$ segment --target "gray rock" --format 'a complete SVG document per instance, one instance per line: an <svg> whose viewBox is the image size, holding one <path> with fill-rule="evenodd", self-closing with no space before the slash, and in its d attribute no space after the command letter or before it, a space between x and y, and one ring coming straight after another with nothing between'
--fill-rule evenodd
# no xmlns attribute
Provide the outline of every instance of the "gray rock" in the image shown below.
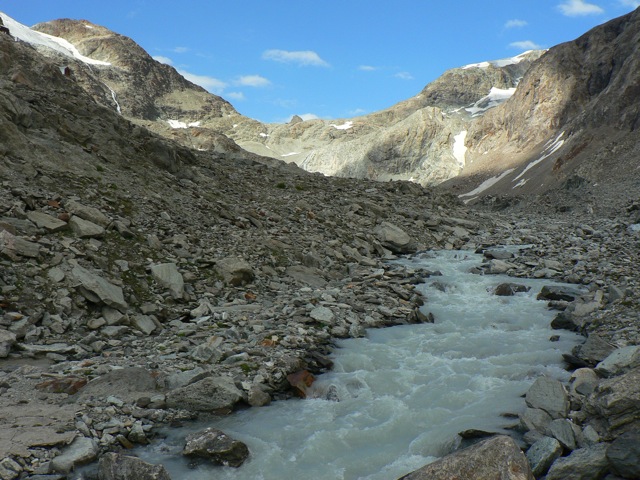
<svg viewBox="0 0 640 480"><path fill-rule="evenodd" d="M190 353L190 357L199 362L205 362L216 363L223 357L223 351L219 348L223 342L223 338L218 336L213 336L208 338L205 342L195 347Z"/></svg>
<svg viewBox="0 0 640 480"><path fill-rule="evenodd" d="M576 441L574 431L571 422L566 419L556 419L551 422L550 427L550 431L554 438L558 440L565 449L571 451L576 448Z"/></svg>
<svg viewBox="0 0 640 480"><path fill-rule="evenodd" d="M249 264L243 259L236 257L229 257L216 261L215 269L222 277L225 282L234 286L240 286L251 282L255 277L255 273Z"/></svg>
<svg viewBox="0 0 640 480"><path fill-rule="evenodd" d="M403 254L412 253L417 250L417 245L410 235L396 225L388 222L383 222L374 228L373 233L382 246L390 250L394 253Z"/></svg>
<svg viewBox="0 0 640 480"><path fill-rule="evenodd" d="M286 273L288 276L303 284L316 288L322 288L326 286L327 282L322 276L319 270L314 268L306 267L302 265L295 265L287 268Z"/></svg>
<svg viewBox="0 0 640 480"><path fill-rule="evenodd" d="M608 462L606 456L607 444L602 443L590 447L574 450L569 456L560 458L553 463L546 477L546 480L594 480L603 478L608 470Z"/></svg>
<svg viewBox="0 0 640 480"><path fill-rule="evenodd" d="M538 300L562 300L570 302L574 301L576 298L580 297L581 293L577 288L565 285L560 286L543 286L543 287L537 297Z"/></svg>
<svg viewBox="0 0 640 480"><path fill-rule="evenodd" d="M82 219L104 227L106 227L110 222L109 218L96 208L84 205L76 201L71 200L64 205L70 213Z"/></svg>
<svg viewBox="0 0 640 480"><path fill-rule="evenodd" d="M131 317L131 325L138 330L148 335L154 332L157 328L156 324L151 317L147 315L138 314Z"/></svg>
<svg viewBox="0 0 640 480"><path fill-rule="evenodd" d="M99 238L103 237L105 233L105 229L101 226L89 221L73 215L69 221L69 226L75 235L81 238Z"/></svg>
<svg viewBox="0 0 640 480"><path fill-rule="evenodd" d="M21 256L31 258L37 258L40 253L40 245L36 243L28 241L20 237L16 236L5 230L0 230L0 254L5 255L12 259L16 259L16 256Z"/></svg>
<svg viewBox="0 0 640 480"><path fill-rule="evenodd" d="M174 297L181 298L184 292L184 280L182 274L179 272L175 263L164 263L164 264L151 265L151 272L154 279L161 285L169 290Z"/></svg>
<svg viewBox="0 0 640 480"><path fill-rule="evenodd" d="M101 302L108 306L123 311L129 307L124 299L123 293L121 288L110 283L103 278L93 273L78 265L73 268L72 273L78 282L80 282L79 288L81 293L89 300L96 303Z"/></svg>
<svg viewBox="0 0 640 480"><path fill-rule="evenodd" d="M12 332L5 330L0 329L0 358L6 358L9 354L11 349L16 343L17 339L16 335Z"/></svg>
<svg viewBox="0 0 640 480"><path fill-rule="evenodd" d="M626 479L636 479L640 478L640 432L636 431L624 433L611 443L606 451L606 456L609 461L612 470L620 476Z"/></svg>
<svg viewBox="0 0 640 480"><path fill-rule="evenodd" d="M524 412L520 416L521 423L525 430L536 431L546 435L550 435L550 429L549 429L552 418L546 411L535 408L526 408Z"/></svg>
<svg viewBox="0 0 640 480"><path fill-rule="evenodd" d="M554 438L546 436L536 442L526 451L526 457L531 467L533 475L537 478L547 473L548 470L555 460L561 456L563 450L561 444Z"/></svg>
<svg viewBox="0 0 640 480"><path fill-rule="evenodd" d="M201 380L169 392L166 399L168 408L178 408L191 411L207 412L226 411L231 411L234 407L243 397L242 393L235 385L232 379L228 377L208 377Z"/></svg>
<svg viewBox="0 0 640 480"><path fill-rule="evenodd" d="M127 402L131 402L136 400L143 394L155 394L158 388L156 378L146 369L138 367L129 367L121 369L115 369L89 382L79 393L79 400L95 397L99 397L106 398L116 392L119 398Z"/></svg>
<svg viewBox="0 0 640 480"><path fill-rule="evenodd" d="M583 361L589 366L594 366L610 355L616 348L597 334L591 334L583 344L574 348L573 353L574 355Z"/></svg>
<svg viewBox="0 0 640 480"><path fill-rule="evenodd" d="M617 434L640 429L640 383L640 368L636 368L620 376L601 381L595 391L587 399L585 406L586 411L601 421L609 434Z"/></svg>
<svg viewBox="0 0 640 480"><path fill-rule="evenodd" d="M498 296L512 296L516 293L528 292L531 288L524 285L512 283L502 283L495 288L494 294Z"/></svg>
<svg viewBox="0 0 640 480"><path fill-rule="evenodd" d="M502 480L533 480L534 478L527 459L513 439L506 436L496 436L446 456L422 468L402 477L401 480L450 480L454 478L469 480L497 479Z"/></svg>
<svg viewBox="0 0 640 480"><path fill-rule="evenodd" d="M640 366L640 346L636 345L620 348L614 351L602 361L596 365L595 370L600 376L608 377L621 374L629 370Z"/></svg>
<svg viewBox="0 0 640 480"><path fill-rule="evenodd" d="M271 404L271 396L261 388L257 385L253 385L249 390L248 395L248 400L249 404L253 407L265 406Z"/></svg>
<svg viewBox="0 0 640 480"><path fill-rule="evenodd" d="M319 306L314 308L309 314L310 317L315 320L322 323L329 324L334 320L335 316L332 311L332 310L328 308L323 306Z"/></svg>
<svg viewBox="0 0 640 480"><path fill-rule="evenodd" d="M544 410L553 418L565 418L568 413L570 404L568 394L563 384L557 380L547 377L538 377L534 383L526 393L525 400L529 407Z"/></svg>
<svg viewBox="0 0 640 480"><path fill-rule="evenodd" d="M215 464L234 467L239 467L249 457L249 448L243 443L230 437L223 432L213 428L208 428L203 431L186 436L186 444L183 451L183 455L190 457L203 458Z"/></svg>
<svg viewBox="0 0 640 480"><path fill-rule="evenodd" d="M154 465L146 462L136 457L110 452L101 456L98 466L98 476L99 480L128 480L132 479L141 480L171 480L171 478L163 465Z"/></svg>
<svg viewBox="0 0 640 480"><path fill-rule="evenodd" d="M38 211L32 211L27 214L27 218L35 224L40 228L43 228L49 232L57 232L63 230L67 227L67 223L52 216L42 212Z"/></svg>
<svg viewBox="0 0 640 480"><path fill-rule="evenodd" d="M9 457L4 457L0 462L0 480L14 480L18 478L23 470L22 466L13 460Z"/></svg>
<svg viewBox="0 0 640 480"><path fill-rule="evenodd" d="M52 282L57 283L61 282L65 278L65 274L63 270L57 267L53 267L47 272L47 276Z"/></svg>
<svg viewBox="0 0 640 480"><path fill-rule="evenodd" d="M571 393L582 395L588 395L592 393L600 381L600 379L593 369L586 368L581 368L574 371L571 376L569 383L569 388Z"/></svg>
<svg viewBox="0 0 640 480"><path fill-rule="evenodd" d="M502 274L508 272L510 269L515 268L514 264L501 260L497 259L493 259L487 262L486 271L489 274Z"/></svg>
<svg viewBox="0 0 640 480"><path fill-rule="evenodd" d="M83 437L78 437L65 449L62 454L54 458L51 462L51 471L59 473L70 473L75 467L92 462L97 458L98 450L98 446L94 439Z"/></svg>

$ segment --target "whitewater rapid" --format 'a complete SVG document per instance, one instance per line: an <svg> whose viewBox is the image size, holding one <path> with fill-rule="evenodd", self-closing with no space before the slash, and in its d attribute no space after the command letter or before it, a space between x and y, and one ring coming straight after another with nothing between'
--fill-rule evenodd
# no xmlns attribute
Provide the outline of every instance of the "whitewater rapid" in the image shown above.
<svg viewBox="0 0 640 480"><path fill-rule="evenodd" d="M579 340L575 333L551 330L549 325L555 313L535 297L543 286L554 283L547 280L516 279L499 275L476 275L468 272L480 263L483 257L469 252L443 252L423 255L402 262L408 266L442 272L442 276L431 276L419 287L426 298L424 312L433 314L436 323L393 327L367 331L367 338L341 340L333 356L334 370L317 378L309 399L276 402L266 407L249 409L215 421L212 425L200 423L184 429L168 431L166 439L139 453L147 461L165 464L173 477L188 480L212 479L274 479L290 478L387 480L400 477L447 453L459 443L458 433L471 428L505 433L518 421L513 417L524 409L523 395L537 376L546 375L565 381L569 375L562 367L562 353L569 351ZM248 445L252 455L240 468L201 466L191 469L180 456L184 435L213 425ZM531 291L510 297L496 296L493 292L497 284L513 281L531 287ZM560 335L556 341L549 340L553 335Z"/></svg>

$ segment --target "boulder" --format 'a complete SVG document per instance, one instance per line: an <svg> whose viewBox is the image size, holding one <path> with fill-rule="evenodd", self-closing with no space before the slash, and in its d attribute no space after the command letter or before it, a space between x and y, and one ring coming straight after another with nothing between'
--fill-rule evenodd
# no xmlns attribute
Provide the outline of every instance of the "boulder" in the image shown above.
<svg viewBox="0 0 640 480"><path fill-rule="evenodd" d="M550 286L543 286L543 287L537 297L538 300L547 300L551 301L553 300L557 301L561 300L571 302L573 301L581 295L581 291L576 288L568 285L554 285Z"/></svg>
<svg viewBox="0 0 640 480"><path fill-rule="evenodd" d="M90 301L97 303L101 302L108 306L123 311L129 307L124 299L123 293L121 288L110 283L103 278L78 265L71 270L73 275L79 283L78 287L81 294Z"/></svg>
<svg viewBox="0 0 640 480"><path fill-rule="evenodd" d="M16 344L17 338L15 334L9 331L0 329L0 358L6 358L9 354L12 347Z"/></svg>
<svg viewBox="0 0 640 480"><path fill-rule="evenodd" d="M604 377L609 377L621 374L629 370L640 366L640 346L636 345L620 348L615 350L608 356L606 358L596 365L595 370L598 374Z"/></svg>
<svg viewBox="0 0 640 480"><path fill-rule="evenodd" d="M574 371L571 376L569 383L570 392L574 394L585 395L591 394L598 384L600 379L593 369L585 368L581 368Z"/></svg>
<svg viewBox="0 0 640 480"><path fill-rule="evenodd" d="M616 348L597 334L591 334L583 344L576 346L573 350L573 355L582 361L588 366L593 367L611 354Z"/></svg>
<svg viewBox="0 0 640 480"><path fill-rule="evenodd" d="M215 266L216 270L222 277L225 282L233 286L240 286L252 282L255 277L255 273L249 264L243 259L235 257L228 257L217 261Z"/></svg>
<svg viewBox="0 0 640 480"><path fill-rule="evenodd" d="M184 291L184 280L182 274L179 272L175 263L166 263L162 264L151 265L151 272L154 279L159 284L168 289L174 298L182 298Z"/></svg>
<svg viewBox="0 0 640 480"><path fill-rule="evenodd" d="M550 435L550 425L552 418L546 411L536 408L526 408L524 412L520 416L520 422L525 430L541 432L541 434Z"/></svg>
<svg viewBox="0 0 640 480"><path fill-rule="evenodd" d="M611 443L606 451L606 456L609 461L612 470L618 475L626 479L636 479L640 478L640 432L635 431L625 433L620 436Z"/></svg>
<svg viewBox="0 0 640 480"><path fill-rule="evenodd" d="M116 391L119 397L128 403L137 400L142 394L152 394L156 392L158 388L157 381L154 374L144 368L136 367L126 367L128 368L115 369L105 374L90 381L79 393L81 401L93 397L107 397Z"/></svg>
<svg viewBox="0 0 640 480"><path fill-rule="evenodd" d="M514 440L507 436L496 436L478 443L463 450L457 451L400 478L400 480L449 480L453 479L478 480L492 479L499 480L534 480L528 461Z"/></svg>
<svg viewBox="0 0 640 480"><path fill-rule="evenodd" d="M105 233L105 229L101 226L87 220L85 220L79 217L73 216L69 221L69 226L73 232L77 237L84 238L98 238L103 237Z"/></svg>
<svg viewBox="0 0 640 480"><path fill-rule="evenodd" d="M171 480L171 478L163 465L154 465L146 462L137 457L110 452L101 456L98 466L98 480L127 480L131 479L142 480Z"/></svg>
<svg viewBox="0 0 640 480"><path fill-rule="evenodd" d="M31 258L37 258L40 253L40 245L37 243L28 241L5 230L0 230L0 254L4 255L14 260L19 256Z"/></svg>
<svg viewBox="0 0 640 480"><path fill-rule="evenodd" d="M563 450L561 444L554 438L544 436L543 438L535 442L526 452L526 457L531 467L533 475L537 478L545 474L546 474L553 462L561 456Z"/></svg>
<svg viewBox="0 0 640 480"><path fill-rule="evenodd" d="M546 477L546 480L595 480L603 478L606 474L608 470L608 462L606 456L607 444L601 443L593 446L575 450L568 456L557 459L551 467Z"/></svg>
<svg viewBox="0 0 640 480"><path fill-rule="evenodd" d="M382 246L390 250L394 253L401 254L406 254L415 252L417 250L417 246L414 240L406 232L396 225L388 222L382 222L381 224L374 228L373 233Z"/></svg>
<svg viewBox="0 0 640 480"><path fill-rule="evenodd" d="M167 394L167 406L170 408L176 408L198 412L230 412L239 401L243 399L242 393L235 385L232 379L228 377L208 377L180 388L174 389Z"/></svg>
<svg viewBox="0 0 640 480"><path fill-rule="evenodd" d="M524 285L512 283L502 283L495 288L494 294L498 296L512 296L517 293L528 292L531 288Z"/></svg>
<svg viewBox="0 0 640 480"><path fill-rule="evenodd" d="M66 209L72 214L82 219L104 227L106 227L110 222L109 218L99 210L93 207L87 206L72 200L65 204Z"/></svg>
<svg viewBox="0 0 640 480"><path fill-rule="evenodd" d="M538 377L534 383L526 393L525 400L529 407L543 410L549 414L552 418L565 418L568 413L570 404L568 394L563 384L557 380L547 377Z"/></svg>
<svg viewBox="0 0 640 480"><path fill-rule="evenodd" d="M585 406L586 411L601 421L608 434L613 435L640 429L640 383L640 368L636 368L620 376L601 381L593 393L587 399Z"/></svg>
<svg viewBox="0 0 640 480"><path fill-rule="evenodd" d="M183 452L183 456L205 459L215 464L234 467L239 467L249 457L249 449L244 443L230 437L223 432L213 428L208 428L203 431L188 435L186 438L186 443Z"/></svg>
<svg viewBox="0 0 640 480"><path fill-rule="evenodd" d="M98 452L98 446L94 439L83 437L77 437L69 446L65 448L61 455L54 458L51 462L51 468L52 472L67 474L78 466L92 462L97 458Z"/></svg>
<svg viewBox="0 0 640 480"><path fill-rule="evenodd" d="M564 449L571 451L576 448L576 443L575 434L571 422L566 419L556 419L551 422L550 427L550 431L554 438L558 440Z"/></svg>
<svg viewBox="0 0 640 480"><path fill-rule="evenodd" d="M131 317L131 324L133 327L147 335L149 335L156 330L157 326L151 317L147 315L138 314Z"/></svg>
<svg viewBox="0 0 640 480"><path fill-rule="evenodd" d="M550 325L552 329L562 329L572 331L577 331L581 330L584 325L584 320L579 317L575 317L572 313L567 311L559 312L552 321Z"/></svg>
<svg viewBox="0 0 640 480"><path fill-rule="evenodd" d="M63 230L67 227L67 223L43 212L37 211L30 211L27 215L28 219L39 227L44 229L51 233L56 232Z"/></svg>

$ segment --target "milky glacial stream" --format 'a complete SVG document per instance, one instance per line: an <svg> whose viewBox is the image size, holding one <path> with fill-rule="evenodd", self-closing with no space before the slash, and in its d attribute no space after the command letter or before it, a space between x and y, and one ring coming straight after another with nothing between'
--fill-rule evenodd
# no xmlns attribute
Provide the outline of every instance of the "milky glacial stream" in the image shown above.
<svg viewBox="0 0 640 480"><path fill-rule="evenodd" d="M546 375L566 381L568 374L563 368L561 354L570 350L578 341L577 334L551 330L549 324L556 312L547 309L546 301L536 301L536 296L548 280L515 279L505 276L469 274L469 269L480 264L482 257L468 252L443 252L404 260L407 265L442 272L443 276L431 276L420 288L427 299L423 311L434 313L435 323L368 330L366 338L340 341L333 357L335 364L333 371L318 377L312 389L317 398L276 402L268 407L248 409L213 422L171 432L169 437L138 453L147 461L164 464L174 479L278 480L286 478L391 480L412 471L449 452L456 443L457 433L469 429L502 431L516 422L506 414L516 414L524 409L523 395L538 375ZM180 456L184 435L212 425L248 445L252 456L239 468L203 466L191 470ZM530 292L508 297L494 296L493 289L502 282L514 282L531 286ZM336 392L339 401L325 400L328 391ZM560 335L559 341L549 341L552 335Z"/></svg>

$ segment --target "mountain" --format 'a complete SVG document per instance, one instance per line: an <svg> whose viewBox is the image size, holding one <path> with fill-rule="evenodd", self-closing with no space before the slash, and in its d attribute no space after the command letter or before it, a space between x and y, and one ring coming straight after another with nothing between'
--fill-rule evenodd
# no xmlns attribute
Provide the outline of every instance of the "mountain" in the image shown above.
<svg viewBox="0 0 640 480"><path fill-rule="evenodd" d="M638 122L638 10L591 30L577 40L553 47L548 51L531 51L509 59L473 64L447 71L415 96L379 112L350 119L300 121L299 117L286 124L264 124L240 115L231 104L184 79L174 68L155 61L132 40L86 21L57 20L36 25L31 32L41 32L69 42L85 60L48 49L48 54L73 65L71 74L95 100L137 124L188 147L244 157L251 151L260 157L294 163L309 171L338 176L381 180L404 179L427 185L443 184L469 203L492 197L534 198L558 194L573 205L582 200L585 208L593 208L594 200L602 190L614 200L621 184L628 190L637 189L633 163L637 150L635 130Z"/></svg>
<svg viewBox="0 0 640 480"><path fill-rule="evenodd" d="M468 201L484 195L531 196L577 189L579 197L596 205L601 198L624 201L625 197L638 194L640 179L637 172L637 160L640 149L638 130L640 124L640 9L597 27L575 40L553 47L527 71L511 99L471 124L467 139L467 166L459 177L446 184Z"/></svg>

